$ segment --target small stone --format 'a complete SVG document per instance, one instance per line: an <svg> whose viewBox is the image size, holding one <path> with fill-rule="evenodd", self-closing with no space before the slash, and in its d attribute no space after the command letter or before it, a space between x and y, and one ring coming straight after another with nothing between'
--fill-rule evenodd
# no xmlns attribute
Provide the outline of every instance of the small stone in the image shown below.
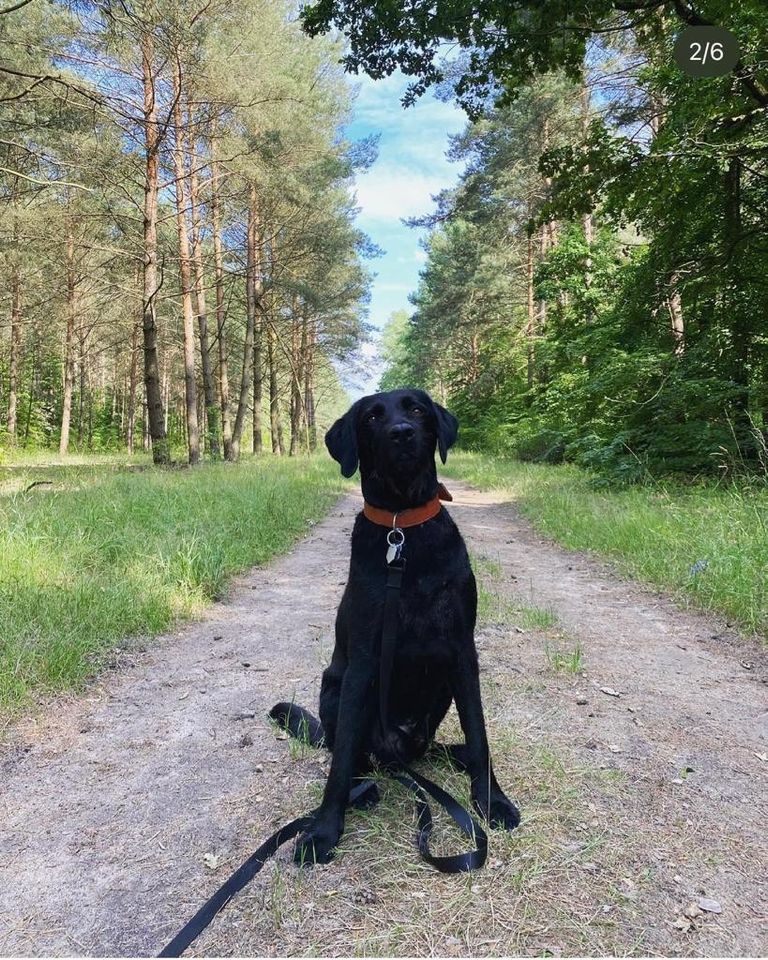
<svg viewBox="0 0 768 960"><path fill-rule="evenodd" d="M683 915L690 920L692 920L702 915L702 911L696 903L692 903L683 909Z"/></svg>
<svg viewBox="0 0 768 960"><path fill-rule="evenodd" d="M607 686L600 687L601 692L609 696L617 698L621 696L620 692L612 688Z"/></svg>
<svg viewBox="0 0 768 960"><path fill-rule="evenodd" d="M722 908L720 903L713 899L705 897L700 897L698 900L698 907L703 911L717 914L722 913Z"/></svg>
<svg viewBox="0 0 768 960"><path fill-rule="evenodd" d="M576 704L581 706L586 705L589 703L588 699L581 697L576 699Z"/></svg>
<svg viewBox="0 0 768 960"><path fill-rule="evenodd" d="M263 772L264 769L263 764L259 763L258 762L255 766L255 772L259 773Z"/></svg>

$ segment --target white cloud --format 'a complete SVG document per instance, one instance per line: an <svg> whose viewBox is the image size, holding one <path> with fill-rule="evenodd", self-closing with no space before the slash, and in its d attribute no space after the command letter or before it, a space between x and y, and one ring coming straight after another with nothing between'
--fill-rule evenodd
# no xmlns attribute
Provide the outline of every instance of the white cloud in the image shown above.
<svg viewBox="0 0 768 960"><path fill-rule="evenodd" d="M391 220L396 221L401 218L424 215L434 208L430 197L445 187L449 181L444 177L417 173L404 167L394 168L374 165L370 172L359 178L356 186L357 202L361 208L363 216L378 220Z"/></svg>

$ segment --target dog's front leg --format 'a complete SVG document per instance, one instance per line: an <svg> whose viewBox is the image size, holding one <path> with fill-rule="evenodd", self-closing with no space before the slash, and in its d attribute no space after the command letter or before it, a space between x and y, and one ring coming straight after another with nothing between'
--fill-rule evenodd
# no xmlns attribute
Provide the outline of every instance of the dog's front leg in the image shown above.
<svg viewBox="0 0 768 960"><path fill-rule="evenodd" d="M482 706L477 659L473 657L469 662L464 661L457 665L453 673L452 688L462 728L466 741L466 764L471 780L472 797L475 805L483 817L493 826L512 830L519 824L520 814L516 807L504 794L495 778L491 761Z"/></svg>
<svg viewBox="0 0 768 960"><path fill-rule="evenodd" d="M358 766L366 735L374 720L375 698L372 694L376 668L375 661L361 658L348 664L342 683L330 773L326 785L322 802L312 825L297 841L294 859L298 864L328 863L333 857L333 852L343 832L345 811L353 777L358 771Z"/></svg>

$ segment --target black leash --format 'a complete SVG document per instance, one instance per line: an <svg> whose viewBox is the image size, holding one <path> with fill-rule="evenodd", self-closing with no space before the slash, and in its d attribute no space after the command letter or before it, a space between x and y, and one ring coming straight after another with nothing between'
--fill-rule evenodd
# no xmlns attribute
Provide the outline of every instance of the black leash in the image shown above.
<svg viewBox="0 0 768 960"><path fill-rule="evenodd" d="M293 838L312 823L316 810L295 819L282 827L267 839L229 878L159 953L157 957L179 957L210 924L215 917L239 891L241 891L262 868L267 860L287 841ZM350 793L349 803L353 804L375 787L374 781L366 780L354 787Z"/></svg>
<svg viewBox="0 0 768 960"><path fill-rule="evenodd" d="M440 872L449 873L467 872L482 867L487 859L487 833L458 801L436 784L401 763L399 769L390 771L390 775L414 794L417 816L416 842L421 857ZM283 826L267 839L230 877L159 953L158 957L180 957L185 951L235 895L246 886L283 844L311 825L317 809ZM379 717L383 735L387 730L387 708L391 675L399 622L398 607L405 562L401 555L405 537L401 529L394 528L388 535L387 580L383 617L379 691ZM476 848L466 853L443 856L432 855L428 845L434 822L427 797L432 797L451 817L463 833L473 840ZM268 715L294 737L314 747L324 747L324 737L321 722L303 708L289 703L277 703ZM348 805L362 808L375 803L375 783L368 778L355 785L349 794Z"/></svg>
<svg viewBox="0 0 768 960"><path fill-rule="evenodd" d="M465 809L450 794L400 761L400 770L391 772L391 776L414 793L417 812L417 844L421 857L441 872L449 873L464 872L483 867L487 856L487 834ZM388 729L388 710L390 685L399 624L399 599L406 562L402 554L405 536L400 528L394 526L387 536L387 579L383 615L379 686L379 718L383 736ZM434 856L429 849L429 839L432 829L432 815L425 794L429 794L448 813L464 834L472 838L477 845L475 849L467 853L445 856Z"/></svg>

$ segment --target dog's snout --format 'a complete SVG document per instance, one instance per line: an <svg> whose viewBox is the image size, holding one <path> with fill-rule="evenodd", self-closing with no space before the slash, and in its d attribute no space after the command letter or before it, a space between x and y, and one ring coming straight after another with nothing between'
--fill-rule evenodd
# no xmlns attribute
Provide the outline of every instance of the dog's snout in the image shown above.
<svg viewBox="0 0 768 960"><path fill-rule="evenodd" d="M414 429L409 423L398 423L389 428L388 435L391 440L397 442L410 440L414 435Z"/></svg>

